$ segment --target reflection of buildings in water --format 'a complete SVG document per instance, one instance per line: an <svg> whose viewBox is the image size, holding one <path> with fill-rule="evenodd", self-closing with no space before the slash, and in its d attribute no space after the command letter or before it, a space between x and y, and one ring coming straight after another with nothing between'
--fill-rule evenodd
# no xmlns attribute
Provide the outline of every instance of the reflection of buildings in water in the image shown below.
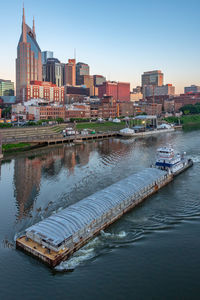
<svg viewBox="0 0 200 300"><path fill-rule="evenodd" d="M78 145L71 147L65 147L64 160L64 166L68 169L70 174L72 174L74 173L74 169L76 165L80 165L82 166L86 165L89 161L90 149L88 145L86 144L80 144L82 145Z"/></svg>
<svg viewBox="0 0 200 300"><path fill-rule="evenodd" d="M34 200L37 196L39 192L40 188L41 170L41 163L39 159L38 158L31 160L27 158L17 158L16 160L15 158L14 174L15 194L16 200L18 204L19 210L19 219L21 218L28 213L31 209L33 205Z"/></svg>
<svg viewBox="0 0 200 300"><path fill-rule="evenodd" d="M39 193L40 189L40 183L43 170L52 176L56 174L60 171L62 164L61 159L64 155L63 149L54 149L53 151L47 152L42 153L42 155L34 157L30 157L16 158L15 161L14 173L15 195L19 209L19 219L28 214L33 207L33 203L35 199Z"/></svg>
<svg viewBox="0 0 200 300"><path fill-rule="evenodd" d="M44 175L53 176L59 174L63 166L64 160L64 149L60 147L60 148L51 149L47 154L42 157L42 158L44 161L42 166L42 170Z"/></svg>
<svg viewBox="0 0 200 300"><path fill-rule="evenodd" d="M69 170L69 173L73 173L76 165L84 165L88 163L89 159L90 150L87 144L83 144L81 145L72 146L66 145L65 146L52 149L51 150L45 157L45 164L44 164L42 169L44 175L53 176L54 176L60 173L60 172L63 167Z"/></svg>
<svg viewBox="0 0 200 300"><path fill-rule="evenodd" d="M91 144L86 142L86 143L79 145L76 146L76 162L82 166L86 165L87 163L88 165L90 153L92 150Z"/></svg>
<svg viewBox="0 0 200 300"><path fill-rule="evenodd" d="M77 164L82 165L87 164L89 160L89 155L90 153L88 145L81 145L81 147L61 147L50 149L41 153L37 156L33 157L24 157L15 159L14 174L15 195L19 210L19 219L25 216L29 213L33 206L34 201L38 195L40 190L40 186L41 176L46 176L52 177L60 173L60 172L63 167L68 169L70 173L74 173L74 169Z"/></svg>

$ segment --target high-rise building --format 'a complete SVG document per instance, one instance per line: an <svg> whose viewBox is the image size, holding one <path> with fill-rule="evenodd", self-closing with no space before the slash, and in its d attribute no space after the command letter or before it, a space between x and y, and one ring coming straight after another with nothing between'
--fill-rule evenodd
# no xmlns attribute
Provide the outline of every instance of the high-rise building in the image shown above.
<svg viewBox="0 0 200 300"><path fill-rule="evenodd" d="M56 58L48 58L47 61L47 63L43 65L43 81L51 82L51 83L55 84L59 87L63 85L63 83L62 76L63 78L62 69L62 65L58 59Z"/></svg>
<svg viewBox="0 0 200 300"><path fill-rule="evenodd" d="M102 85L106 80L106 78L104 76L100 75L93 75L94 81L94 85L97 86Z"/></svg>
<svg viewBox="0 0 200 300"><path fill-rule="evenodd" d="M0 79L0 96L14 96L14 84L15 83L11 82L11 80L6 80Z"/></svg>
<svg viewBox="0 0 200 300"><path fill-rule="evenodd" d="M16 101L23 101L23 96L22 92L23 88L30 84L30 81L37 80L42 81L42 68L41 51L39 46L36 40L35 25L34 18L33 21L33 25L32 30L25 22L25 13L23 7L22 27L22 31L18 45L17 49L16 70Z"/></svg>
<svg viewBox="0 0 200 300"><path fill-rule="evenodd" d="M162 86L163 84L163 73L159 70L154 70L156 71L152 71L144 72L142 75L142 86L143 88L146 84L147 85Z"/></svg>
<svg viewBox="0 0 200 300"><path fill-rule="evenodd" d="M61 63L61 67L62 77L62 86L66 85L67 83L67 64L65 63Z"/></svg>
<svg viewBox="0 0 200 300"><path fill-rule="evenodd" d="M140 86L136 86L136 88L133 88L132 92L135 93L142 93L142 87Z"/></svg>
<svg viewBox="0 0 200 300"><path fill-rule="evenodd" d="M118 99L116 100L123 101L130 101L130 83L124 82L118 82Z"/></svg>
<svg viewBox="0 0 200 300"><path fill-rule="evenodd" d="M89 65L81 62L80 62L76 64L76 84L79 85L83 85L84 83L84 77L82 76L86 75L89 75L90 71L89 73Z"/></svg>
<svg viewBox="0 0 200 300"><path fill-rule="evenodd" d="M184 93L200 93L200 86L192 85L189 87L185 87L184 89Z"/></svg>
<svg viewBox="0 0 200 300"><path fill-rule="evenodd" d="M66 65L66 83L65 81L64 85L70 85L75 86L76 84L76 60L74 59L68 59L68 63Z"/></svg>
<svg viewBox="0 0 200 300"><path fill-rule="evenodd" d="M90 96L94 96L95 94L94 79L92 75L83 75L83 84L85 87L90 89Z"/></svg>
<svg viewBox="0 0 200 300"><path fill-rule="evenodd" d="M174 95L175 93L175 87L171 84L165 84L167 85L158 86L154 86L150 85L144 86L144 91L143 89L145 96L146 97L159 96L170 95Z"/></svg>
<svg viewBox="0 0 200 300"><path fill-rule="evenodd" d="M42 64L46 64L47 60L47 59L52 58L53 58L53 52L51 51L43 51L42 54Z"/></svg>

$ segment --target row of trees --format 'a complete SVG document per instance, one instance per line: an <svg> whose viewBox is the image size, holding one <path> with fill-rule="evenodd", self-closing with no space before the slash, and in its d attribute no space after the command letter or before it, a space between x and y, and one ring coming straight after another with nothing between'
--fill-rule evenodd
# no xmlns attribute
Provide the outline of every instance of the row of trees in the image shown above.
<svg viewBox="0 0 200 300"><path fill-rule="evenodd" d="M184 106L180 108L180 110L184 115L195 114L200 114L200 103L196 103L195 105L189 104Z"/></svg>

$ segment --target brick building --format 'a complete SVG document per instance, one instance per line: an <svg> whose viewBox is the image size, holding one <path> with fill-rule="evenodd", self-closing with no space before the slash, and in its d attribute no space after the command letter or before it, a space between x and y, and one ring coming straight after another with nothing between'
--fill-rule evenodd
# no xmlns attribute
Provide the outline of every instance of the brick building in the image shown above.
<svg viewBox="0 0 200 300"><path fill-rule="evenodd" d="M114 100L125 101L130 101L130 83L122 82L115 82L107 81L98 87L98 94L99 98L103 98L103 96L112 96Z"/></svg>
<svg viewBox="0 0 200 300"><path fill-rule="evenodd" d="M171 113L175 112L174 111L174 100L166 100L165 99L163 108L164 112Z"/></svg>
<svg viewBox="0 0 200 300"><path fill-rule="evenodd" d="M135 113L137 112L142 113L146 113L148 115L153 115L160 116L162 113L162 104L154 103L150 103L142 101L143 102L140 102L137 106L137 110L135 105L134 107Z"/></svg>
<svg viewBox="0 0 200 300"><path fill-rule="evenodd" d="M134 114L134 107L133 102L118 102L117 104L117 108L118 116L133 116Z"/></svg>
<svg viewBox="0 0 200 300"><path fill-rule="evenodd" d="M71 104L77 102L83 102L84 98L90 96L90 89L82 86L70 86L66 85L64 88L64 95L65 103L67 104Z"/></svg>
<svg viewBox="0 0 200 300"><path fill-rule="evenodd" d="M74 118L90 118L91 114L90 113L90 106L88 105L76 103L77 104L70 105L66 107L66 117L67 119Z"/></svg>
<svg viewBox="0 0 200 300"><path fill-rule="evenodd" d="M115 118L117 115L117 106L116 102L113 98L112 96L105 96L104 98L99 101L95 102L90 104L90 108L91 118Z"/></svg>
<svg viewBox="0 0 200 300"><path fill-rule="evenodd" d="M47 105L49 106L40 106L40 119L52 119L61 118L65 120L66 116L66 107L64 106L53 106Z"/></svg>
<svg viewBox="0 0 200 300"><path fill-rule="evenodd" d="M115 118L117 114L117 110L116 101L112 98L114 97L109 96L105 96L101 101L101 106L100 104L98 116L104 118Z"/></svg>
<svg viewBox="0 0 200 300"><path fill-rule="evenodd" d="M179 109L183 106L190 104L195 105L196 103L200 103L200 93L191 93L189 94L182 94L179 96L173 98L174 102L174 110L175 112L179 112Z"/></svg>
<svg viewBox="0 0 200 300"><path fill-rule="evenodd" d="M31 81L30 84L31 85L28 85L24 88L23 89L24 97L23 95L24 101L27 101L31 99L38 99L38 98L47 100L52 103L52 102L55 103L64 104L64 87L59 87L54 84L50 83L52 82L35 81Z"/></svg>

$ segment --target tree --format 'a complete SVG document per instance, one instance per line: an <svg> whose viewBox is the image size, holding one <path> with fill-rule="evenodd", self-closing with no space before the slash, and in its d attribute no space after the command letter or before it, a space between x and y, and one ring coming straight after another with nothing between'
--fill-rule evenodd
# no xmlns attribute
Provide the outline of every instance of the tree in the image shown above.
<svg viewBox="0 0 200 300"><path fill-rule="evenodd" d="M59 123L64 123L64 119L59 117L55 119L57 120L56 121Z"/></svg>

